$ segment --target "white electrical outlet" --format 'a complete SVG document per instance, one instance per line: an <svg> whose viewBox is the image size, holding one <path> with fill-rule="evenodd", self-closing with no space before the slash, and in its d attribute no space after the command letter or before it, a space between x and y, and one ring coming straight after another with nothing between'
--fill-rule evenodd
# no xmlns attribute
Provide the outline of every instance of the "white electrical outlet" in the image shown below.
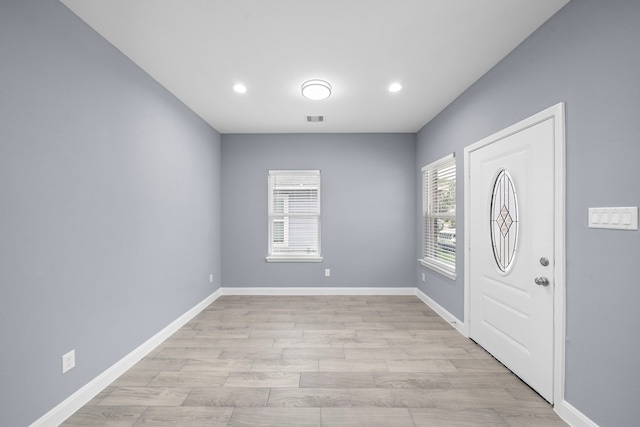
<svg viewBox="0 0 640 427"><path fill-rule="evenodd" d="M75 367L75 350L72 350L66 354L62 356L62 372L63 374L67 372Z"/></svg>
<svg viewBox="0 0 640 427"><path fill-rule="evenodd" d="M211 284L212 282L213 284L213 274L210 274L209 280Z"/></svg>
<svg viewBox="0 0 640 427"><path fill-rule="evenodd" d="M425 274L423 271L422 276L422 280L424 283L426 279Z"/></svg>
<svg viewBox="0 0 640 427"><path fill-rule="evenodd" d="M330 273L331 275L330 269L325 269L325 277L330 277Z"/></svg>

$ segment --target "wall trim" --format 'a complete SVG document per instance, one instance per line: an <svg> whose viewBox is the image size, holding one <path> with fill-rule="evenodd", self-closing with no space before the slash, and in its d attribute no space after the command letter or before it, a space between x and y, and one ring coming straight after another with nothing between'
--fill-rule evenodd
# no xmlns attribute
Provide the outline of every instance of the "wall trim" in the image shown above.
<svg viewBox="0 0 640 427"><path fill-rule="evenodd" d="M415 295L442 318L453 326L459 333L468 338L468 335L465 334L464 322L461 321L428 296L423 291L416 287L415 291Z"/></svg>
<svg viewBox="0 0 640 427"><path fill-rule="evenodd" d="M302 296L324 295L328 296L339 295L415 295L415 287L221 287L222 295L252 295L259 296L263 295Z"/></svg>
<svg viewBox="0 0 640 427"><path fill-rule="evenodd" d="M156 334L88 383L75 392L32 424L31 427L48 427L58 426L139 361L213 302L223 293L218 289Z"/></svg>
<svg viewBox="0 0 640 427"><path fill-rule="evenodd" d="M228 295L266 296L271 295L309 296L318 295L396 295L401 296L414 295L455 328L459 333L468 338L465 328L465 324L416 287L349 287L345 288L331 287L221 287L120 360L70 396L33 423L29 427L53 427L59 425L98 394L129 369L152 351L165 340L221 296ZM563 399L559 404L554 405L555 412L572 427L600 427Z"/></svg>
<svg viewBox="0 0 640 427"><path fill-rule="evenodd" d="M560 404L554 406L554 411L566 422L573 427L599 427L598 425L577 409L570 404L566 400L562 400Z"/></svg>

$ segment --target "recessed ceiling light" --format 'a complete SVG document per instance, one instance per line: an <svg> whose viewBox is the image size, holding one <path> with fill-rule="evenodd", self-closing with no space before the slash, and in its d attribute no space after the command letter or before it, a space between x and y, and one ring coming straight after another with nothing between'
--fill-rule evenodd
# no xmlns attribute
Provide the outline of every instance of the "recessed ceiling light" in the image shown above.
<svg viewBox="0 0 640 427"><path fill-rule="evenodd" d="M309 80L302 84L301 91L302 89L302 95L307 98L313 100L322 100L328 98L331 94L332 89L331 85L327 82L322 80Z"/></svg>
<svg viewBox="0 0 640 427"><path fill-rule="evenodd" d="M396 82L397 83L393 83L389 86L388 90L393 93L399 92L402 88L402 86L401 84Z"/></svg>
<svg viewBox="0 0 640 427"><path fill-rule="evenodd" d="M240 83L233 85L233 90L238 93L242 94L247 92L247 90L246 86Z"/></svg>

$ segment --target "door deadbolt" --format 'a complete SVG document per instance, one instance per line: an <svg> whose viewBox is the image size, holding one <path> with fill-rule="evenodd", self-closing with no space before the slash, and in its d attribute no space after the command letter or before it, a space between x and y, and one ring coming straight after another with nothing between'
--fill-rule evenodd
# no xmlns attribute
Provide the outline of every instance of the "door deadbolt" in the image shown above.
<svg viewBox="0 0 640 427"><path fill-rule="evenodd" d="M545 267L549 265L549 259L545 257L541 257L540 260L540 264Z"/></svg>

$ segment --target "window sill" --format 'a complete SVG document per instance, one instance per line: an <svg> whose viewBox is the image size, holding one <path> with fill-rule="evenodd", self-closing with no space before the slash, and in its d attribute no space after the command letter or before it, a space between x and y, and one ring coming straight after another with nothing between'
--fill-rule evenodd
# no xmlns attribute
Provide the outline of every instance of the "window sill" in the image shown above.
<svg viewBox="0 0 640 427"><path fill-rule="evenodd" d="M323 258L320 256L270 256L266 257L266 262L276 262L297 263L311 263L322 262Z"/></svg>
<svg viewBox="0 0 640 427"><path fill-rule="evenodd" d="M435 271L455 281L457 276L455 272L451 270L435 262L431 262L423 259L418 259L419 263L423 266Z"/></svg>

